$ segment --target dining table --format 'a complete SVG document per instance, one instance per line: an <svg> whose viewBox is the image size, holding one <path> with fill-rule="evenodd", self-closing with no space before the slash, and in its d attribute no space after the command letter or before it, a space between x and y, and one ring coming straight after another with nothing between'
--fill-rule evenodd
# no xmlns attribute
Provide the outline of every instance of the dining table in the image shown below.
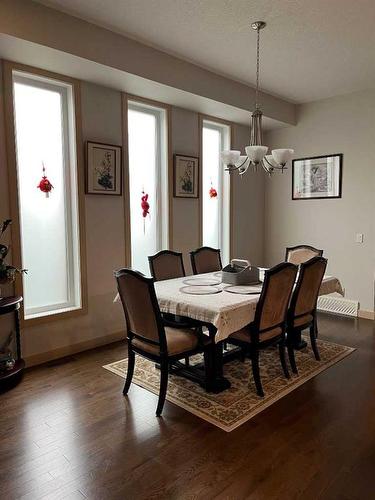
<svg viewBox="0 0 375 500"><path fill-rule="evenodd" d="M224 377L223 366L226 361L236 356L236 350L227 351L223 349L229 336L233 333L247 326L254 320L255 312L262 288L262 283L246 287L239 289L235 293L232 285L221 282L221 272L214 272L165 280L155 282L155 291L161 312L181 318L188 318L194 320L201 328L202 334L208 337L205 343L203 359L201 363L190 365L180 362L175 362L171 367L171 371L199 383L208 392L217 393L230 388L230 381ZM336 292L345 295L340 281L336 277L326 275L323 279L318 295L326 295ZM206 294L199 293L199 286L212 287L216 290ZM114 300L120 300L118 296Z"/></svg>

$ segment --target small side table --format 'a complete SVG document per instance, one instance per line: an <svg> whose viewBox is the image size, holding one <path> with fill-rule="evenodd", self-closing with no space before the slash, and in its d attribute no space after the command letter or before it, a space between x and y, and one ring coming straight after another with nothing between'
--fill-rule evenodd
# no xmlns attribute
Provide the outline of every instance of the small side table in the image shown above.
<svg viewBox="0 0 375 500"><path fill-rule="evenodd" d="M16 340L16 360L13 369L0 373L0 391L9 387L18 378L19 380L25 367L25 363L21 355L20 325L19 316L19 310L24 297L20 296L12 296L0 299L0 316L11 313L14 313L15 320Z"/></svg>

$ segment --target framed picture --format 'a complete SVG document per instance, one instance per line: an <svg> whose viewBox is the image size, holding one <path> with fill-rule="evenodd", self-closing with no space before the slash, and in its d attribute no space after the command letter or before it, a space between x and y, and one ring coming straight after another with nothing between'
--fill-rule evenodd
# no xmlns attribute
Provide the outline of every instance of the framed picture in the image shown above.
<svg viewBox="0 0 375 500"><path fill-rule="evenodd" d="M190 156L175 154L174 157L174 197L185 198L198 198L199 178L199 158Z"/></svg>
<svg viewBox="0 0 375 500"><path fill-rule="evenodd" d="M343 154L333 154L308 158L294 159L292 163L292 200L315 199L324 199L341 198L342 194L342 172Z"/></svg>
<svg viewBox="0 0 375 500"><path fill-rule="evenodd" d="M118 195L122 195L122 148L119 146L88 141L86 143L86 194Z"/></svg>

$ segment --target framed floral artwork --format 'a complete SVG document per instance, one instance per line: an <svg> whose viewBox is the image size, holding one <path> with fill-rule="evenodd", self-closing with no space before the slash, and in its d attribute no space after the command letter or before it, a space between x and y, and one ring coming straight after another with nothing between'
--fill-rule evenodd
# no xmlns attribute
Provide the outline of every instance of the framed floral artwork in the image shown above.
<svg viewBox="0 0 375 500"><path fill-rule="evenodd" d="M86 194L118 195L122 195L122 149L120 146L88 141L86 143Z"/></svg>
<svg viewBox="0 0 375 500"><path fill-rule="evenodd" d="M342 194L342 172L343 154L328 155L297 159L293 160L292 165L292 200L317 199L328 199L341 198Z"/></svg>
<svg viewBox="0 0 375 500"><path fill-rule="evenodd" d="M181 198L198 198L199 194L199 158L190 156L175 154L174 157L174 197Z"/></svg>

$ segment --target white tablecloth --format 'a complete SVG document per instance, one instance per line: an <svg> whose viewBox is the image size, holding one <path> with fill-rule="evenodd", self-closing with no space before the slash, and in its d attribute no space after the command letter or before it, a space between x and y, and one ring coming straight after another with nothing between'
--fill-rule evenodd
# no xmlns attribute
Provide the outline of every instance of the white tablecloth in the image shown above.
<svg viewBox="0 0 375 500"><path fill-rule="evenodd" d="M186 285L182 282L190 277L155 282L155 288L160 308L162 312L175 314L188 317L213 324L217 329L217 333L215 337L216 342L226 339L229 335L253 322L256 306L260 295L241 295L222 291L221 293L210 295L192 295L181 292L180 288ZM337 292L343 295L343 289L338 279L331 276L325 276L323 280L319 295L324 295ZM217 285L222 289L229 285L224 284ZM202 276L213 276L213 274L199 275Z"/></svg>

